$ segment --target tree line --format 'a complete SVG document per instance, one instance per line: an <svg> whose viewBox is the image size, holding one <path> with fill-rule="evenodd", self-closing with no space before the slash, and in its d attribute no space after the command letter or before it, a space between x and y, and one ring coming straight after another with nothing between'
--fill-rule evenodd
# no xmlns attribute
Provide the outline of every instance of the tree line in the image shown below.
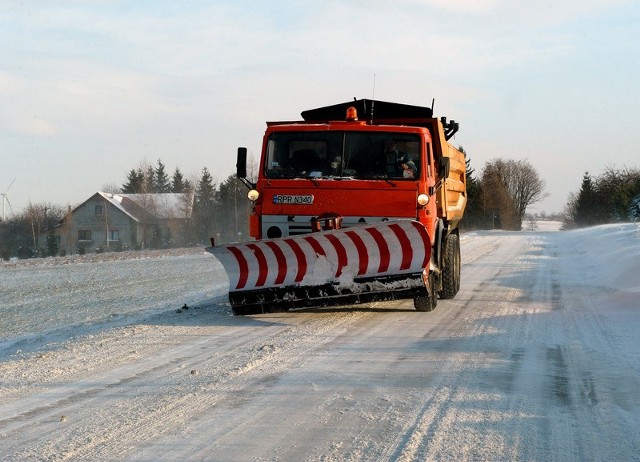
<svg viewBox="0 0 640 462"><path fill-rule="evenodd" d="M582 183L579 191L571 194L564 210L564 227L568 229L603 224L630 221L640 221L640 170L636 168L627 168L615 169L609 166L601 175L593 177L587 172L583 175Z"/></svg>
<svg viewBox="0 0 640 462"><path fill-rule="evenodd" d="M195 246L208 244L212 236L218 244L247 239L248 221L251 206L246 198L246 187L234 174L217 183L206 167L188 178L176 167L170 176L163 162L159 158L155 165L143 164L128 171L124 184L104 187L105 192L120 194L181 193L192 198L192 214L187 223L188 243ZM481 229L521 230L527 207L546 197L544 180L527 160L495 159L486 163L478 175L466 154L467 205L461 225L462 230ZM636 169L615 170L610 168L597 178L585 173L580 191L571 195L563 213L564 228L569 228L621 221L640 220L640 171ZM29 204L25 210L0 223L0 257L7 259L14 256L22 257L58 255L60 251L46 236L46 232L61 222L72 208L49 203ZM256 164L249 167L255 173Z"/></svg>
<svg viewBox="0 0 640 462"><path fill-rule="evenodd" d="M125 183L116 191L109 191L124 194L172 193L181 193L192 200L192 213L186 224L187 242L193 245L206 245L213 236L217 243L230 242L248 238L247 233L250 208L246 195L246 188L234 173L218 184L214 179L207 167L203 167L199 175L189 179L176 167L170 178L165 165L159 158L156 165L142 165L128 172Z"/></svg>
<svg viewBox="0 0 640 462"><path fill-rule="evenodd" d="M527 207L547 197L545 190L545 183L531 164L526 160L495 159L486 163L478 177L475 170L471 165L470 158L466 156L467 169L466 173L467 191L467 204L460 228L467 229L490 229L521 230ZM463 152L464 148L458 147Z"/></svg>
<svg viewBox="0 0 640 462"><path fill-rule="evenodd" d="M118 194L135 194L180 193L191 200L192 214L186 221L187 242L191 245L198 246L207 245L212 237L219 243L247 239L248 221L250 206L246 196L246 188L234 174L220 182L216 182L206 166L199 173L188 178L177 167L171 176L167 173L165 164L159 159L155 165L143 164L129 171L122 186L110 185L103 187L103 192ZM56 256L65 252L56 246L56 241L53 237L53 228L68 219L72 210L70 206L66 207L49 203L29 204L23 212L14 214L3 222L0 219L0 258L7 260L12 257L27 258L38 256ZM149 243L149 247L163 247L171 244L155 241Z"/></svg>
<svg viewBox="0 0 640 462"><path fill-rule="evenodd" d="M250 208L244 184L233 174L220 182L216 182L208 169L204 166L200 173L187 178L177 166L170 176L163 161L158 159L155 165L143 163L129 171L123 184L103 187L103 191L118 194L182 193L191 200L192 213L186 224L187 242L192 245L207 245L211 236L219 243L229 242L247 239L248 219ZM491 228L520 229L527 206L544 197L544 183L529 162L498 159L487 163L478 178L467 157L467 179L468 201L462 227L468 229ZM48 203L30 204L25 211L0 224L0 251L3 257L17 256L21 257L58 255L61 250L56 247L54 239L47 239L45 230L51 230L65 219L72 209ZM155 241L148 244L154 247L164 246L168 243ZM250 175L257 170L254 162L250 162Z"/></svg>

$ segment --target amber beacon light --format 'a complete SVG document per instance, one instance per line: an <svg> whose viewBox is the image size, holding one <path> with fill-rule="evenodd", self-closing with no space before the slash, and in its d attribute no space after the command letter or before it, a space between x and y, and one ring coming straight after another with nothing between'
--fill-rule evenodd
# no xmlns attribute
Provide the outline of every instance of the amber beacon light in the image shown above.
<svg viewBox="0 0 640 462"><path fill-rule="evenodd" d="M358 119L357 111L355 107L351 106L347 108L346 113L346 120L349 121L357 121Z"/></svg>

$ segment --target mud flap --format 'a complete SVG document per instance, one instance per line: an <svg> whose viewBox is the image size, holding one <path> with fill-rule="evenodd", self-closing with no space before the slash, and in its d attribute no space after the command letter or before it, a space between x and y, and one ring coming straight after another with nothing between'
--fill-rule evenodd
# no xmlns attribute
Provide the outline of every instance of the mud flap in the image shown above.
<svg viewBox="0 0 640 462"><path fill-rule="evenodd" d="M424 226L417 221L401 220L315 233L299 236L234 244L207 248L223 265L230 280L229 298L234 311L241 313L268 311L279 308L325 306L419 297L427 293L422 277L424 268L428 267L431 255L430 239Z"/></svg>

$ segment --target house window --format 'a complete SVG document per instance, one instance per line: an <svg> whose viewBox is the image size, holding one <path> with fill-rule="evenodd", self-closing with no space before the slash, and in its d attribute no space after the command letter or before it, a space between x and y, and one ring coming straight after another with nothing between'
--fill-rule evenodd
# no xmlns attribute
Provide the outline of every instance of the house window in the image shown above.
<svg viewBox="0 0 640 462"><path fill-rule="evenodd" d="M117 230L109 230L109 241L119 241L119 231Z"/></svg>
<svg viewBox="0 0 640 462"><path fill-rule="evenodd" d="M78 241L91 241L91 230L78 230Z"/></svg>
<svg viewBox="0 0 640 462"><path fill-rule="evenodd" d="M103 213L103 207L100 205L96 205L95 208L95 215L102 215Z"/></svg>

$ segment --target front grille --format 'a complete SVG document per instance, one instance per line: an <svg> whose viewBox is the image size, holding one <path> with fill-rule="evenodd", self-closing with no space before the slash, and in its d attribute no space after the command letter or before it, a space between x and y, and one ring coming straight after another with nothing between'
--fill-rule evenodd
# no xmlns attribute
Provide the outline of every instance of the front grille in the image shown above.
<svg viewBox="0 0 640 462"><path fill-rule="evenodd" d="M312 229L310 223L309 225L303 224L290 224L289 227L289 235L291 236L298 235L307 234L311 233Z"/></svg>
<svg viewBox="0 0 640 462"><path fill-rule="evenodd" d="M312 216L297 216L294 218L283 216L264 216L262 224L263 232L263 236L268 236L267 230L271 227L275 227L280 228L283 237L308 234L312 232L311 224ZM342 228L348 228L361 225L378 223L384 221L401 219L403 218L391 217L343 217Z"/></svg>

